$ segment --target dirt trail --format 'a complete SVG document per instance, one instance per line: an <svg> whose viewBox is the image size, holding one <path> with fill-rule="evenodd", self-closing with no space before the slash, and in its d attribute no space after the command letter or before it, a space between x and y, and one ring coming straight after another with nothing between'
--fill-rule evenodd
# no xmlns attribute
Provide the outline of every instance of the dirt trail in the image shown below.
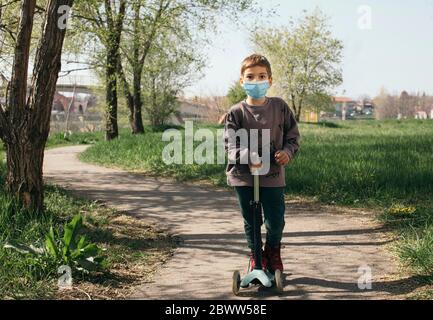
<svg viewBox="0 0 433 320"><path fill-rule="evenodd" d="M242 221L234 193L226 190L175 183L167 180L150 178L116 169L105 168L80 162L76 155L89 147L80 145L47 150L44 163L44 176L46 181L63 186L79 195L98 200L180 237L184 240L171 259L160 269L151 282L138 287L131 299L234 299L231 292L232 272L238 268L244 276L247 266L247 250L244 238ZM259 290L255 288L244 291L238 299L356 299L393 298L406 293L401 281L389 280L396 270L395 263L384 247L388 242L382 229L373 223L370 214L360 211L342 209L293 200L287 202L286 224L282 253L286 268L285 293L279 297L273 290ZM368 265L372 271L372 290L362 290L358 289L359 267Z"/></svg>

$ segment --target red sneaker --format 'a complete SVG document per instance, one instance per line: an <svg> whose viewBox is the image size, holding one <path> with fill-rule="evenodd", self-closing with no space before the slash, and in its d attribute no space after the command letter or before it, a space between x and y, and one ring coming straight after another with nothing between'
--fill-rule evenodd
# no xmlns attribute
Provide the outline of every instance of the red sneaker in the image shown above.
<svg viewBox="0 0 433 320"><path fill-rule="evenodd" d="M255 267L255 265L254 254L252 250L249 254L250 261L249 262L249 272L253 271ZM263 251L262 252L262 269L265 270L266 270L268 263L267 259L268 260Z"/></svg>
<svg viewBox="0 0 433 320"><path fill-rule="evenodd" d="M281 257L281 244L276 247L270 247L267 243L265 246L264 254L268 260L269 264L270 271L274 272L277 270L283 271L284 268L283 265Z"/></svg>

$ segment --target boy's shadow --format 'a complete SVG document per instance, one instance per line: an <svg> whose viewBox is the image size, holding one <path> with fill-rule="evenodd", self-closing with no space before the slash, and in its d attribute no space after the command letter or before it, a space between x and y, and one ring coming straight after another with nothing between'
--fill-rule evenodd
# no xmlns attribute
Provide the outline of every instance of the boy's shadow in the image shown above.
<svg viewBox="0 0 433 320"><path fill-rule="evenodd" d="M297 278L288 278L293 275L290 273L283 273L283 285L284 291L279 293L274 284L270 289L260 285L255 285L245 289L241 288L238 297L248 298L295 297L302 299L307 299L310 293L314 293L310 288L305 290L297 288L299 285L314 286L338 290L342 294L338 298L345 298L344 293L361 293L366 291L359 289L356 283L333 281L321 279L305 277ZM391 298L395 295L406 295L421 287L427 283L431 283L431 278L427 276L413 276L408 278L388 281L373 282L373 290L369 291L376 292L389 293ZM335 292L336 291L330 291L330 293Z"/></svg>

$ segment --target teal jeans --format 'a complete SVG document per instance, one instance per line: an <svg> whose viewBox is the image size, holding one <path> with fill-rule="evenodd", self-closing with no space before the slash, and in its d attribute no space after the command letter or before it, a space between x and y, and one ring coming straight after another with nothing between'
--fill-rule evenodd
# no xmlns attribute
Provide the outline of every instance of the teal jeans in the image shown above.
<svg viewBox="0 0 433 320"><path fill-rule="evenodd" d="M284 187L260 187L260 199L263 209L264 221L267 233L266 234L266 242L272 247L278 246L282 240L283 230L285 225L284 214L285 214ZM235 189L241 211L244 221L244 228L247 240L248 246L251 250L254 248L254 238L253 219L251 203L254 199L254 191L253 187L235 187ZM260 220L260 225L263 225L263 217Z"/></svg>

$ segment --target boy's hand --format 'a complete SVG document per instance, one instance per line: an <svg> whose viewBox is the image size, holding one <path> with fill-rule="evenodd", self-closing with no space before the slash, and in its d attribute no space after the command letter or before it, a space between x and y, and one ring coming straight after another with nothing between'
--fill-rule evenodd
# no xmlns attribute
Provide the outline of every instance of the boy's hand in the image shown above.
<svg viewBox="0 0 433 320"><path fill-rule="evenodd" d="M250 166L250 171L252 172L256 170L260 170L262 166L262 163L260 158L257 152L252 152L250 156L250 163L249 168Z"/></svg>
<svg viewBox="0 0 433 320"><path fill-rule="evenodd" d="M254 170L258 170L262 168L262 163L255 165L254 164L250 164L249 167L250 167L250 171L253 172Z"/></svg>
<svg viewBox="0 0 433 320"><path fill-rule="evenodd" d="M275 153L275 159L278 165L284 166L288 164L291 159L289 155L286 151L280 150Z"/></svg>

